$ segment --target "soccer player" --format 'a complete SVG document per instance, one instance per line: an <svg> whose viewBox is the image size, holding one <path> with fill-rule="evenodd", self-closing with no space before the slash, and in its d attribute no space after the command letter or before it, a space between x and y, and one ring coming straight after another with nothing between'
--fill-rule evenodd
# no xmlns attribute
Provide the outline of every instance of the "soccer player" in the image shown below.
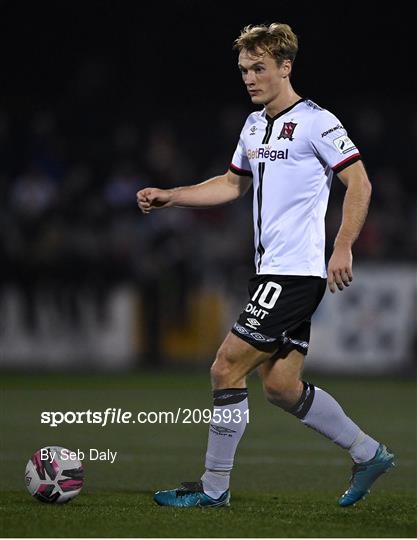
<svg viewBox="0 0 417 540"><path fill-rule="evenodd" d="M272 404L278 406L350 453L354 463L349 487L339 500L340 506L349 506L362 499L379 476L393 466L394 455L382 444L361 430L328 392L301 379L304 358L308 350L311 318L326 290L325 243L325 216L332 179L335 173L346 187L342 220L327 269L327 283L331 293L349 286L352 281L352 246L360 232L367 214L371 188L360 154L341 123L333 114L297 94L291 85L290 76L298 48L297 37L287 24L274 23L269 26L247 26L234 43L239 53L238 66L253 104L263 106L262 110L250 114L243 127L230 167L224 174L195 185L170 189L146 188L137 193L138 206L145 215L156 209L172 207L208 207L227 203L243 196L253 183L253 212L256 273L249 283L249 301L220 347L211 369L214 411L210 426L204 473L199 482L184 482L180 488L156 492L154 499L160 505L182 507L212 507L228 505L230 498L229 484L236 448L245 430L248 414L246 376L255 369L259 369L266 397Z"/></svg>

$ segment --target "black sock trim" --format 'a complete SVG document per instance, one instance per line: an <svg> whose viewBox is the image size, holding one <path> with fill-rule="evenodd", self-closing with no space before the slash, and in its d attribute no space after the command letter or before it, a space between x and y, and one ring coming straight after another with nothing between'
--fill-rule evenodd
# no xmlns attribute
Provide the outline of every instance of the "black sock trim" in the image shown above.
<svg viewBox="0 0 417 540"><path fill-rule="evenodd" d="M315 393L315 389L314 385L309 383L305 381L301 381L303 382L303 391L301 396L299 400L296 405L287 411L288 412L296 416L297 418L302 419L304 418L310 409L314 398Z"/></svg>
<svg viewBox="0 0 417 540"><path fill-rule="evenodd" d="M242 401L248 397L248 388L227 388L229 389L215 390L213 392L213 402L215 406L220 406L238 403Z"/></svg>

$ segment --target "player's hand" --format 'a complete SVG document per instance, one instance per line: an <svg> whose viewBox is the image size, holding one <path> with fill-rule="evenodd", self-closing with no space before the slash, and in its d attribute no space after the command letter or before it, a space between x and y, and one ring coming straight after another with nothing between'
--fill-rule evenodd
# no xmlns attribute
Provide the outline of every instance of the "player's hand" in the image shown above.
<svg viewBox="0 0 417 540"><path fill-rule="evenodd" d="M332 293L336 293L336 286L340 291L349 286L353 279L352 268L352 253L350 247L335 246L333 253L329 261L328 268L328 276L327 281L329 289Z"/></svg>
<svg viewBox="0 0 417 540"><path fill-rule="evenodd" d="M138 206L144 214L149 214L153 209L166 208L171 206L172 194L172 190L164 190L156 188L145 188L145 189L138 191L136 195L137 201Z"/></svg>

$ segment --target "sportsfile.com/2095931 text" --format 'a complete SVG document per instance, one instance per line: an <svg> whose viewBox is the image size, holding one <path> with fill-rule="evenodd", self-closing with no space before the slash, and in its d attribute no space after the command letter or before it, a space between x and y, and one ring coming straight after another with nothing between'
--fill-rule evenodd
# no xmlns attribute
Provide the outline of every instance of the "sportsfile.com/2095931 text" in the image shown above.
<svg viewBox="0 0 417 540"><path fill-rule="evenodd" d="M209 409L197 409L183 408L179 407L174 411L139 411L134 413L130 411L124 411L119 408L108 408L102 411L93 411L89 409L86 411L42 411L40 417L41 424L46 424L52 427L56 427L62 424L96 424L101 427L113 424L172 424L213 423L217 424L222 423L239 423L244 420L249 421L249 410L214 408L213 410Z"/></svg>

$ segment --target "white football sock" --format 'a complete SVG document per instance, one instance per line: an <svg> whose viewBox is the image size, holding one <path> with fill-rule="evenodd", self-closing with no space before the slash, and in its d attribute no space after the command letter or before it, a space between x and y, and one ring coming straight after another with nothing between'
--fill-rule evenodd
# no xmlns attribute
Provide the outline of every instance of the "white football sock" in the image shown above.
<svg viewBox="0 0 417 540"><path fill-rule="evenodd" d="M379 446L379 443L363 432L360 429L358 435L353 443L349 449L349 452L353 460L357 463L362 463L371 460L375 455Z"/></svg>
<svg viewBox="0 0 417 540"><path fill-rule="evenodd" d="M206 470L201 479L203 486L204 492L209 496L217 500L229 487L230 481L230 471L218 471Z"/></svg>
<svg viewBox="0 0 417 540"><path fill-rule="evenodd" d="M213 392L214 406L212 420L210 424L205 466L207 470L201 479L205 493L211 497L217 499L229 488L230 473L232 469L237 446L244 432L247 423L248 409L247 389L234 389L217 390Z"/></svg>
<svg viewBox="0 0 417 540"><path fill-rule="evenodd" d="M354 461L358 463L370 460L374 457L379 445L379 443L361 431L358 425L353 422L345 413L342 408L334 398L325 391L308 383L304 383L305 387L302 397L296 406L290 411L301 419L304 424L325 436L336 444L345 449L349 450Z"/></svg>

